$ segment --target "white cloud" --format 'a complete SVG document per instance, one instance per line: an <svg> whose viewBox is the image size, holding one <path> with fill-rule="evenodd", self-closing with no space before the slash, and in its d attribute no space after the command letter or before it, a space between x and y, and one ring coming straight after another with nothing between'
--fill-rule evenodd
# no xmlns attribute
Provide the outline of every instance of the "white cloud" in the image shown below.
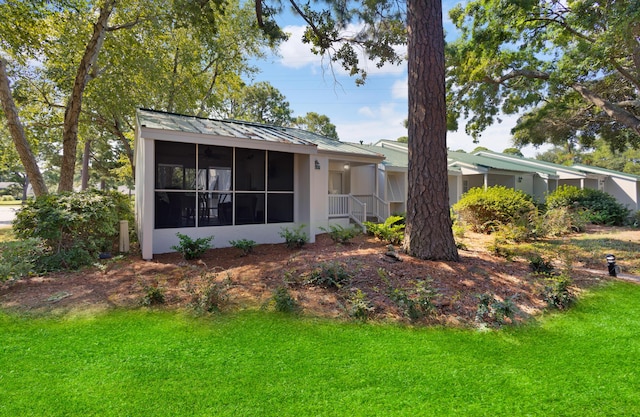
<svg viewBox="0 0 640 417"><path fill-rule="evenodd" d="M395 99L401 99L408 100L408 77L404 77L406 78L400 80L396 80L393 84L391 88L392 96Z"/></svg>
<svg viewBox="0 0 640 417"><path fill-rule="evenodd" d="M285 67L297 69L308 67L315 69L320 69L329 70L332 66L336 74L341 75L348 75L347 71L343 69L339 63L331 63L328 57L322 57L311 52L311 46L302 42L305 26L287 26L283 30L290 35L289 40L280 45L279 50L280 57L279 62ZM404 62L399 65L387 64L380 68L378 68L375 62L366 58L363 51L361 51L360 59L361 57L362 66L367 72L368 76L386 75L401 74L406 73L406 63ZM358 31L358 26L349 25L345 31L345 35L354 34ZM394 48L398 54L402 56L406 55L406 45L401 45Z"/></svg>

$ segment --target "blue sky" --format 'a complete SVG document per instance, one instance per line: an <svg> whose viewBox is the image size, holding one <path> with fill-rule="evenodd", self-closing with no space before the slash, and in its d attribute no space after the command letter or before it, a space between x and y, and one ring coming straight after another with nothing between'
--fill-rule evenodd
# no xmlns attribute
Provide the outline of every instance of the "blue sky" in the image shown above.
<svg viewBox="0 0 640 417"><path fill-rule="evenodd" d="M396 139L407 134L402 122L407 118L407 70L406 63L399 66L387 65L379 70L372 62L366 66L369 72L365 86L356 86L354 78L350 77L339 67L330 68L325 60L311 52L309 46L300 41L303 29L302 20L286 15L280 22L291 36L279 49L279 56L270 56L267 60L256 62L261 71L252 81L267 81L279 90L288 100L295 117L311 112L327 115L336 127L341 141L373 143L380 139ZM457 132L448 132L447 142L449 149L470 151L480 145L499 152L512 146L510 131L515 124L517 116L506 116L500 124L496 123L484 132L478 144L473 143L472 138L464 133L463 123ZM449 37L455 35L454 26L448 21L447 12L456 2L445 2L445 30ZM523 149L524 156L533 157L541 151L531 147Z"/></svg>

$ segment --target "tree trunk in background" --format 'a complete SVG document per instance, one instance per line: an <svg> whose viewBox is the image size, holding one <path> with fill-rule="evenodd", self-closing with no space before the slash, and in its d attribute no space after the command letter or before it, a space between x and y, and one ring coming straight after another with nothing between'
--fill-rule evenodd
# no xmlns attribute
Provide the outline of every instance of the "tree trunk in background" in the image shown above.
<svg viewBox="0 0 640 417"><path fill-rule="evenodd" d="M87 45L81 61L79 65L71 95L65 111L63 134L63 153L58 191L73 191L73 187L78 139L78 127L84 91L91 77L91 72L96 62L106 35L108 20L115 6L116 0L105 0L102 6L90 40Z"/></svg>
<svg viewBox="0 0 640 417"><path fill-rule="evenodd" d="M408 74L409 102L408 125L408 147L409 155L407 212L404 249L409 255L422 259L458 261L459 257L453 236L449 205L446 126L445 66L444 57L444 37L441 0L407 0L408 36Z"/></svg>
<svg viewBox="0 0 640 417"><path fill-rule="evenodd" d="M36 197L47 194L48 191L42 175L38 166L34 155L26 138L25 132L20 120L18 112L11 92L9 80L6 70L6 62L0 57L0 99L12 139L28 178L31 182Z"/></svg>
<svg viewBox="0 0 640 417"><path fill-rule="evenodd" d="M89 163L91 144L91 140L86 140L85 143L82 162L81 181L81 190L83 191L87 190L89 182Z"/></svg>

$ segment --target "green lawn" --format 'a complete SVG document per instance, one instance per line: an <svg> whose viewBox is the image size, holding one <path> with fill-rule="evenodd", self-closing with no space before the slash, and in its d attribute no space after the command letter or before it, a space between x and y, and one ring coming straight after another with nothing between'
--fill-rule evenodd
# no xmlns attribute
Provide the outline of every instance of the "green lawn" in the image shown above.
<svg viewBox="0 0 640 417"><path fill-rule="evenodd" d="M110 312L98 315L83 313L71 318L39 318L0 313L0 416L414 416L640 416L640 286L617 282L588 295L568 314L550 315L528 326L484 333L476 330L416 329L386 325L342 323L282 316L259 312L198 318L174 313L142 310Z"/></svg>

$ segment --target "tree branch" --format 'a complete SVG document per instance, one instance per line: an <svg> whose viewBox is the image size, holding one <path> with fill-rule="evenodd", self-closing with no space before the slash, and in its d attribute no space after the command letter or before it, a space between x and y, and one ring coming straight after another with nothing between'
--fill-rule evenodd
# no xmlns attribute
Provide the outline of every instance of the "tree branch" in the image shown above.
<svg viewBox="0 0 640 417"><path fill-rule="evenodd" d="M610 117L614 120L631 129L637 134L640 135L640 119L630 112L618 105L607 100L580 84L575 84L570 86L581 95L586 100L591 103L592 103L602 110Z"/></svg>

